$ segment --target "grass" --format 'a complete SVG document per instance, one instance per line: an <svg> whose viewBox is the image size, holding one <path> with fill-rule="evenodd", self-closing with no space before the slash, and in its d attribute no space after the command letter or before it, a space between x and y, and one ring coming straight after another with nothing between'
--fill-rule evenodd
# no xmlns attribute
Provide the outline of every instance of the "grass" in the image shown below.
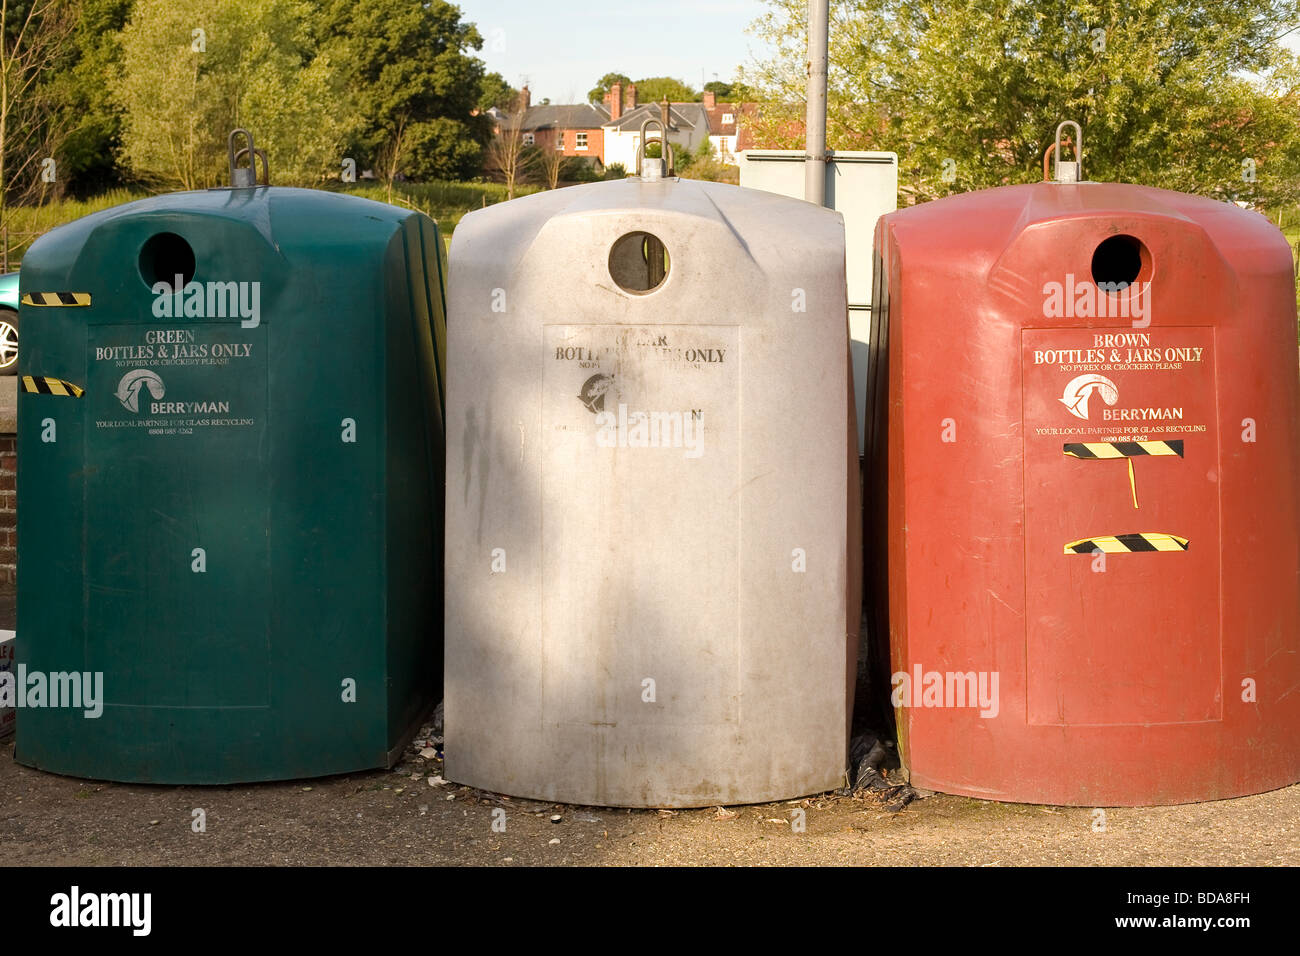
<svg viewBox="0 0 1300 956"><path fill-rule="evenodd" d="M146 193L123 189L116 189L87 200L68 199L55 201L36 206L5 206L2 223L8 237L8 263L10 271L18 268L18 262L32 242L51 229L84 216L144 197Z"/></svg>
<svg viewBox="0 0 1300 956"><path fill-rule="evenodd" d="M1300 206L1267 211L1266 215L1274 224L1279 226L1284 236L1293 249L1293 259L1300 254ZM1297 307L1300 311L1300 287L1297 287Z"/></svg>
<svg viewBox="0 0 1300 956"><path fill-rule="evenodd" d="M148 193L118 188L87 200L64 199L35 206L5 207L3 225L8 235L8 261L10 270L17 269L19 261L30 245L42 234L58 226L90 214L145 197ZM506 200L506 189L503 185L491 183L431 182L418 184L395 183L392 192L393 205L418 209L437 221L444 239L449 237L462 217L469 211ZM346 192L384 203L389 195L382 184L364 183L346 187ZM539 191L536 186L516 187L516 197Z"/></svg>
<svg viewBox="0 0 1300 956"><path fill-rule="evenodd" d="M504 185L493 183L430 182L417 184L395 183L393 189L393 204L416 208L435 220L444 236L450 236L462 217L472 210L506 201L507 191ZM381 202L388 201L387 189L382 184L359 184L345 188L348 193ZM517 186L514 194L518 197L539 191L537 186Z"/></svg>

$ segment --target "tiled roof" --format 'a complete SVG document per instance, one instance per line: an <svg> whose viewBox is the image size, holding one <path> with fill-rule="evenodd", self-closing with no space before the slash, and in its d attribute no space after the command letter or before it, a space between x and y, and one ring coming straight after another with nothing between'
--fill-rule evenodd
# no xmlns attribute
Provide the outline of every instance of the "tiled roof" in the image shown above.
<svg viewBox="0 0 1300 956"><path fill-rule="evenodd" d="M708 127L708 115L701 103L669 103L669 123L670 131L688 128ZM611 122L607 119L604 124L621 131L639 131L642 123L647 119L660 119L661 107L659 103L645 103L624 114L616 121Z"/></svg>
<svg viewBox="0 0 1300 956"><path fill-rule="evenodd" d="M546 129L561 129L596 130L609 122L609 112L604 106L589 104L578 104L576 105L542 105L530 107L525 114L521 129L527 131Z"/></svg>
<svg viewBox="0 0 1300 956"><path fill-rule="evenodd" d="M727 136L737 134L737 120L740 116L743 104L735 104L719 103L714 108L706 109L708 116L711 135L718 135ZM723 122L723 117L728 115L732 118L730 123Z"/></svg>

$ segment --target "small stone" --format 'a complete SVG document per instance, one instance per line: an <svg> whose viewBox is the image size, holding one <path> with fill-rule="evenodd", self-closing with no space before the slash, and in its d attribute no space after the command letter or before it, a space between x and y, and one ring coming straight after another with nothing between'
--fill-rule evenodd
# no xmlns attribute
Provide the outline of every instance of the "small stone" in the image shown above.
<svg viewBox="0 0 1300 956"><path fill-rule="evenodd" d="M313 788L309 786L301 788L302 792L308 792L312 790Z"/></svg>
<svg viewBox="0 0 1300 956"><path fill-rule="evenodd" d="M158 825L161 821L156 819L150 821L150 825Z"/></svg>
<svg viewBox="0 0 1300 956"><path fill-rule="evenodd" d="M561 842L558 838L554 838L548 841L548 845L557 845Z"/></svg>
<svg viewBox="0 0 1300 956"><path fill-rule="evenodd" d="M550 817L550 821L554 824L558 824L563 820L562 815L558 814L555 814Z"/></svg>

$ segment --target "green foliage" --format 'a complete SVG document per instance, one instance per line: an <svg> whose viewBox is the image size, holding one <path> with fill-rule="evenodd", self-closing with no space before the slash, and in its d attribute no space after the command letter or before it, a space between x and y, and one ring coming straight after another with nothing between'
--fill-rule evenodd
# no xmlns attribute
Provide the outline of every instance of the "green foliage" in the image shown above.
<svg viewBox="0 0 1300 956"><path fill-rule="evenodd" d="M5 210L4 221L9 237L8 258L11 269L17 268L17 262L34 240L47 231L68 222L140 198L144 198L144 193L123 189L115 189L87 199L65 199L49 202L43 205L11 206Z"/></svg>
<svg viewBox="0 0 1300 956"><path fill-rule="evenodd" d="M701 98L700 94L683 81L669 77L653 77L632 81L627 75L619 73L607 73L588 94L588 102L600 103L615 82L621 83L626 94L627 87L635 82L637 89L637 98L639 103L660 102L666 95L670 102L698 102Z"/></svg>
<svg viewBox="0 0 1300 956"><path fill-rule="evenodd" d="M396 183L393 189L391 204L420 210L436 220L444 236L449 236L466 212L507 200L506 186L491 183L427 182L423 183ZM13 207L6 211L5 220L10 235L9 260L12 269L33 241L46 231L81 217L145 197L143 192L116 189L86 200L63 199L40 206ZM380 202L389 201L386 186L374 183L362 183L344 188L335 183L330 188L334 191L344 191ZM516 195L525 195L537 191L537 187L516 185Z"/></svg>
<svg viewBox="0 0 1300 956"><path fill-rule="evenodd" d="M675 146L674 162L676 174L682 178L720 182L738 183L739 171L737 167L724 164L714 156L712 143L705 137L692 151L682 146Z"/></svg>
<svg viewBox="0 0 1300 956"><path fill-rule="evenodd" d="M626 168L622 162L614 162L606 166L604 176L604 181L624 179L627 175Z"/></svg>
<svg viewBox="0 0 1300 956"><path fill-rule="evenodd" d="M40 201L60 195L62 179L50 184L42 177L48 159L60 160L59 150L66 132L67 115L60 109L63 93L56 81L70 62L69 52L76 29L76 9L57 0L3 0L0 4L0 219L7 201L36 198Z"/></svg>
<svg viewBox="0 0 1300 956"><path fill-rule="evenodd" d="M624 89L632 82L630 78L624 74L611 72L604 75L593 89L588 92L588 103L599 103L603 102L604 97L615 83L621 83Z"/></svg>
<svg viewBox="0 0 1300 956"><path fill-rule="evenodd" d="M1300 272L1300 205L1275 209L1268 213L1268 218L1277 225L1292 248L1293 260L1296 264L1297 272ZM1297 307L1300 312L1300 285L1297 285Z"/></svg>
<svg viewBox="0 0 1300 956"><path fill-rule="evenodd" d="M600 181L606 177L602 173L597 171L595 164L587 158L581 157L566 157L561 163L559 174L559 181L567 183L587 183Z"/></svg>
<svg viewBox="0 0 1300 956"><path fill-rule="evenodd" d="M828 144L835 149L892 149L900 155L900 200L914 202L965 190L1041 179L1041 158L1060 120L1076 119L1084 128L1084 174L1091 179L1142 183L1255 203L1288 204L1300 196L1300 74L1295 57L1277 42L1297 23L1297 0L1143 0L1139 3L1091 0L1065 6L1051 0L1028 0L1002 5L975 0L832 0ZM767 0L769 10L753 27L777 51L772 60L745 74L743 81L761 89L765 103L757 130L764 145L802 146L806 4L801 0ZM1255 159L1256 183L1243 182L1242 160ZM955 182L942 179L945 159L955 161Z"/></svg>
<svg viewBox="0 0 1300 956"><path fill-rule="evenodd" d="M129 22L121 34L121 63L114 87L126 119L122 133L122 159L138 178L150 184L193 189L227 182L226 134L235 126L247 127L270 158L273 183L307 185L340 166L343 142L356 122L343 86L343 77L328 54L316 52L311 26L312 7L300 0L137 0ZM193 31L205 31L198 40Z"/></svg>
<svg viewBox="0 0 1300 956"><path fill-rule="evenodd" d="M734 88L734 84L715 80L709 82L704 85L703 91L714 93L718 101L725 101L733 96Z"/></svg>
<svg viewBox="0 0 1300 956"><path fill-rule="evenodd" d="M505 81L485 89L483 63L471 54L483 45L475 25L461 22L459 9L444 0L365 0L332 0L322 18L323 45L337 63L344 65L362 128L349 144L360 169L371 165L386 178L398 171L415 178L467 178L479 172L492 127L485 116L470 116L486 94L500 93Z"/></svg>
<svg viewBox="0 0 1300 956"><path fill-rule="evenodd" d="M466 213L485 206L507 201L507 188L501 184L491 183L435 182L394 184L392 204L418 209L435 220L444 236L449 236ZM387 200L387 189L379 184L358 184L345 189L349 193L382 202ZM540 191L537 186L515 185L516 197Z"/></svg>
<svg viewBox="0 0 1300 956"><path fill-rule="evenodd" d="M521 92L511 87L498 72L485 73L480 83L480 90L477 106L479 110L485 112L492 107L508 111L514 108Z"/></svg>
<svg viewBox="0 0 1300 956"><path fill-rule="evenodd" d="M638 102L643 103L663 101L665 95L670 102L695 102L701 99L700 94L684 82L670 77L652 77L636 81Z"/></svg>
<svg viewBox="0 0 1300 956"><path fill-rule="evenodd" d="M80 0L75 31L49 81L55 104L56 121L64 134L57 152L59 178L65 189L78 196L92 195L121 180L115 154L119 146L122 121L121 112L105 79L115 71L119 56L117 33L125 24L134 0Z"/></svg>

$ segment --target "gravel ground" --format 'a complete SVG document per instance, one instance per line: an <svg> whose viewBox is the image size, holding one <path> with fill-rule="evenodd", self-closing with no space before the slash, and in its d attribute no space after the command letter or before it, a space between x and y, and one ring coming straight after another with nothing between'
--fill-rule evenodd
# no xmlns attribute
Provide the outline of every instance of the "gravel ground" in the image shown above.
<svg viewBox="0 0 1300 956"><path fill-rule="evenodd" d="M1094 810L996 803L946 795L927 796L905 806L889 791L823 796L777 804L681 811L635 811L550 805L479 792L441 781L442 760L410 748L398 768L306 781L226 787L140 786L81 780L38 771L13 763L13 739L0 744L0 865L581 865L1077 865L1300 865L1300 785L1252 797L1177 807L1105 810L1105 831L1094 829ZM13 587L0 587L0 628L13 628ZM195 809L204 810L206 832L194 832ZM426 743L433 732L427 727L416 739Z"/></svg>
<svg viewBox="0 0 1300 956"><path fill-rule="evenodd" d="M668 812L558 806L505 798L440 782L441 760L425 760L410 751L398 770L354 774L304 782L227 787L138 786L86 781L35 771L13 763L11 741L0 749L0 865L442 864L447 865L975 865L1300 865L1300 786L1229 801L1167 808L1106 810L1105 832L1093 830L1093 810L992 803L943 794L915 801L900 812L889 812L880 795L826 796L780 804ZM194 809L205 810L206 833L192 830ZM498 810L504 810L505 832L494 831ZM806 829L796 831L797 810L802 810Z"/></svg>

